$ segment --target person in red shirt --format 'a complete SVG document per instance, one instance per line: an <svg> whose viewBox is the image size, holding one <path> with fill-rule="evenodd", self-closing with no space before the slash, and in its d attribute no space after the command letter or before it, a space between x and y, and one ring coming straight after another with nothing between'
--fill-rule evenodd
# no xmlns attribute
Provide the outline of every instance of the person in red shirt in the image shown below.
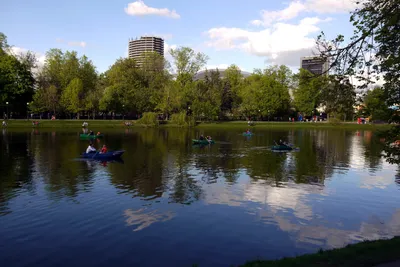
<svg viewBox="0 0 400 267"><path fill-rule="evenodd" d="M107 153L107 149L106 145L103 145L102 149L101 149L100 153Z"/></svg>

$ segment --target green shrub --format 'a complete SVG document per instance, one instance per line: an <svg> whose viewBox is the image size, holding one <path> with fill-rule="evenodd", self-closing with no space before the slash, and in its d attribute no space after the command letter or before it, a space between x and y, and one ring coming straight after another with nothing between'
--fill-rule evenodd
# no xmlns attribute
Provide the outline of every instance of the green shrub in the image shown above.
<svg viewBox="0 0 400 267"><path fill-rule="evenodd" d="M158 118L157 114L153 112L145 112L142 117L137 122L137 124L139 124L143 125L147 127L154 127L159 125Z"/></svg>
<svg viewBox="0 0 400 267"><path fill-rule="evenodd" d="M338 125L342 124L342 121L340 119L336 118L330 118L329 121L330 124L334 125Z"/></svg>
<svg viewBox="0 0 400 267"><path fill-rule="evenodd" d="M182 127L191 127L195 125L195 121L194 117L190 116L187 116L186 112L181 112L176 114L172 114L171 119L171 124L175 124Z"/></svg>

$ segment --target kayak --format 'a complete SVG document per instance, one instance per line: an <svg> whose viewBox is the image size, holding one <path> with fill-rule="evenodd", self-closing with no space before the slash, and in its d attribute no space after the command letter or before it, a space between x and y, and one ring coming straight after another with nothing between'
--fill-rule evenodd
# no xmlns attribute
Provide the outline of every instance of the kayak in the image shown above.
<svg viewBox="0 0 400 267"><path fill-rule="evenodd" d="M92 139L101 138L105 135L102 135L104 134L96 135L80 134L80 138Z"/></svg>
<svg viewBox="0 0 400 267"><path fill-rule="evenodd" d="M209 140L204 140L192 139L192 143L195 144L206 144L204 145L210 144L214 144L215 142L214 140L208 141Z"/></svg>
<svg viewBox="0 0 400 267"><path fill-rule="evenodd" d="M272 150L281 151L289 151L293 150L293 148L289 146L285 145L274 145L276 146L272 146Z"/></svg>
<svg viewBox="0 0 400 267"><path fill-rule="evenodd" d="M125 151L123 150L119 150L115 151L110 151L106 153L92 152L94 153L84 153L82 154L82 158L92 159L99 160L110 160L119 159Z"/></svg>
<svg viewBox="0 0 400 267"><path fill-rule="evenodd" d="M254 134L252 132L246 133L248 132L243 132L243 134L241 135L246 136L251 136Z"/></svg>

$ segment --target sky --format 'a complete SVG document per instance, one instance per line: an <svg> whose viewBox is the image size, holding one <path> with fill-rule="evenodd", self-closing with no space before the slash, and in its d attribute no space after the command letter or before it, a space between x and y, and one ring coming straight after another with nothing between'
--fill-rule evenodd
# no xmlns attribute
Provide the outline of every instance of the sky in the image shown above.
<svg viewBox="0 0 400 267"><path fill-rule="evenodd" d="M92 0L59 0L55 1L45 0L28 1L24 0L0 0L0 31L7 35L9 44L14 46L14 52L19 53L29 50L36 54L41 64L45 61L45 52L52 48L59 48L63 50L74 50L89 57L96 66L99 72L105 72L119 57L126 57L129 39L147 35L162 36L165 40L165 55L168 60L172 60L168 52L169 48L188 46L196 51L204 53L209 57L207 68L225 68L232 64L239 66L242 70L251 72L256 68L264 68L269 65L284 64L296 71L299 67L301 56L313 55L315 51L315 39L322 30L330 39L339 34L351 37L353 29L349 22L350 12L356 5L350 0L249 0L245 1L231 0L204 0L200 2L184 0L145 0L141 1L123 0L104 1Z"/></svg>

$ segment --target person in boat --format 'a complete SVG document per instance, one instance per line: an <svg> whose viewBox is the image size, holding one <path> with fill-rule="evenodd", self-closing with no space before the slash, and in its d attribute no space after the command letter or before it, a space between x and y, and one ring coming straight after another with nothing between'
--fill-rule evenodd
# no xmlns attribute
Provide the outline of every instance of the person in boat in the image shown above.
<svg viewBox="0 0 400 267"><path fill-rule="evenodd" d="M251 133L249 129L247 129L246 132L246 134L250 134Z"/></svg>
<svg viewBox="0 0 400 267"><path fill-rule="evenodd" d="M284 142L280 139L278 143L278 145L282 146L286 146L285 142Z"/></svg>
<svg viewBox="0 0 400 267"><path fill-rule="evenodd" d="M108 150L107 149L106 145L103 145L103 146L100 152L102 154L107 153Z"/></svg>
<svg viewBox="0 0 400 267"><path fill-rule="evenodd" d="M87 155L89 153L95 153L97 151L94 147L92 143L91 142L86 150Z"/></svg>
<svg viewBox="0 0 400 267"><path fill-rule="evenodd" d="M207 140L210 141L212 141L212 137L211 136L207 136Z"/></svg>
<svg viewBox="0 0 400 267"><path fill-rule="evenodd" d="M200 135L199 140L205 140L204 136L202 135Z"/></svg>
<svg viewBox="0 0 400 267"><path fill-rule="evenodd" d="M97 136L98 136L102 133L99 132L97 132Z"/></svg>
<svg viewBox="0 0 400 267"><path fill-rule="evenodd" d="M94 135L94 132L91 130L90 129L89 135Z"/></svg>

